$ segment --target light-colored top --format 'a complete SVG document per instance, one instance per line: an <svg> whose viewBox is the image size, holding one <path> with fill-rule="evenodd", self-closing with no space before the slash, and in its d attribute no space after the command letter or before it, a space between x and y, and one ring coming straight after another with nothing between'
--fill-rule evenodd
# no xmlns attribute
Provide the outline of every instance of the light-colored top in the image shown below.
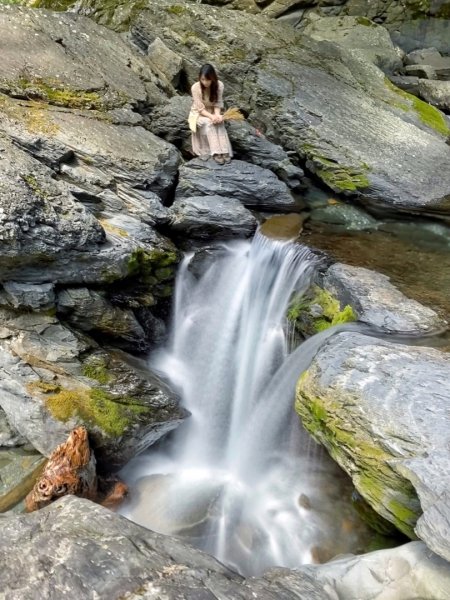
<svg viewBox="0 0 450 600"><path fill-rule="evenodd" d="M200 82L197 82L192 85L191 90L192 95L193 99L193 104L191 110L194 112L199 113L204 110L211 112L215 107L223 108L223 92L224 86L222 82L218 80L218 95L217 102L213 103L209 102L209 89L205 89L204 96L202 96L202 91Z"/></svg>

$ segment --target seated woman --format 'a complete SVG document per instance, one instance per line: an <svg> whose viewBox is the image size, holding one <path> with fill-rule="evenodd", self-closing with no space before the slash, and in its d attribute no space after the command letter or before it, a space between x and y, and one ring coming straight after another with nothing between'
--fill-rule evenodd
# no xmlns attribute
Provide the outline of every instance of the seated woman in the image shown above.
<svg viewBox="0 0 450 600"><path fill-rule="evenodd" d="M192 131L192 149L194 154L205 159L211 156L219 164L229 163L232 156L232 150L221 112L223 105L223 92L224 86L222 82L218 80L214 66L206 64L201 67L199 74L199 81L194 84L191 89L193 100L190 116L190 124Z"/></svg>

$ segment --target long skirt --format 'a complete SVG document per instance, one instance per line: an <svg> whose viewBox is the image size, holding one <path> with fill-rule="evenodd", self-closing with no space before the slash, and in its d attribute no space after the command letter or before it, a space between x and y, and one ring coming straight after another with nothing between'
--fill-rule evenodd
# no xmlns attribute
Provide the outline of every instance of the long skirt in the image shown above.
<svg viewBox="0 0 450 600"><path fill-rule="evenodd" d="M226 129L223 123L215 125L207 117L199 116L197 123L197 131L192 134L192 149L194 154L198 156L212 156L216 154L228 154L232 157L232 149Z"/></svg>

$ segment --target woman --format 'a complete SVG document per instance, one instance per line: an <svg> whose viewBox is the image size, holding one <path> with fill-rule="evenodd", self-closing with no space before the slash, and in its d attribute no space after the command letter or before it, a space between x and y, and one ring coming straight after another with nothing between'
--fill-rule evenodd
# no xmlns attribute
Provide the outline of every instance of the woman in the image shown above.
<svg viewBox="0 0 450 600"><path fill-rule="evenodd" d="M192 147L194 154L205 159L211 156L219 164L229 163L232 156L232 150L221 112L223 105L223 83L218 80L214 66L206 64L201 67L199 74L199 81L194 84L191 89L193 100L189 121L192 132Z"/></svg>

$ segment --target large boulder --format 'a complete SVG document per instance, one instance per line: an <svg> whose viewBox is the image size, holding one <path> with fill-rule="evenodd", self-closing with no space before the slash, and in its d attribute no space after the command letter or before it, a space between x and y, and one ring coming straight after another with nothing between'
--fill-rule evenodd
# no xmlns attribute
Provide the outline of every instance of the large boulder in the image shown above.
<svg viewBox="0 0 450 600"><path fill-rule="evenodd" d="M286 185L282 182L269 170L238 160L233 160L230 164L220 165L211 160L193 159L181 167L179 181L176 191L176 201L196 196L217 196L236 199L246 207L261 210L279 212L292 212L300 209L299 205L293 197Z"/></svg>
<svg viewBox="0 0 450 600"><path fill-rule="evenodd" d="M179 399L158 376L150 371L145 364L118 350L100 350L92 339L63 325L54 317L43 314L20 314L3 309L1 314L0 391L0 404L11 426L31 443L41 453L48 456L58 444L62 443L73 428L84 424L90 433L97 458L102 471L117 470L133 457L178 425L187 414L179 405Z"/></svg>
<svg viewBox="0 0 450 600"><path fill-rule="evenodd" d="M0 91L22 98L39 98L59 106L106 110L127 105L136 106L141 103L153 105L164 100L165 95L158 86L163 87L157 75L152 71L151 62L137 53L118 36L109 30L97 25L90 20L73 14L31 10L2 4L0 8L0 36L3 42L0 70Z"/></svg>
<svg viewBox="0 0 450 600"><path fill-rule="evenodd" d="M400 54L394 46L387 29L361 17L341 16L343 17L329 17L313 20L304 28L303 33L318 41L329 41L349 49L353 53L361 56L366 60L374 64L387 73L395 72L403 66Z"/></svg>
<svg viewBox="0 0 450 600"><path fill-rule="evenodd" d="M65 594L79 598L90 596L137 599L142 598L164 598L168 600L179 600L183 598L195 598L207 600L253 600L256 596L269 600L302 600L328 600L329 596L321 583L315 583L311 575L280 570L263 578L246 581L211 557L187 545L175 538L161 535L145 529L89 501L71 496L66 496L45 508L30 514L0 520L2 539L0 557L4 567L0 574L0 586L9 596L29 600L36 597L36 588L42 600L55 600ZM42 555L46 557L46 569L42 568Z"/></svg>
<svg viewBox="0 0 450 600"><path fill-rule="evenodd" d="M248 237L252 235L257 225L256 219L236 198L228 198L216 195L217 196L197 196L176 200L170 209L171 219L170 227L173 232L184 237L202 239L219 238Z"/></svg>
<svg viewBox="0 0 450 600"><path fill-rule="evenodd" d="M351 476L356 488L376 511L413 539L417 534L440 556L450 560L450 512L444 496L449 490L448 470L450 465L448 416L449 408L448 382L450 375L450 356L437 350L423 347L410 347L370 338L356 333L341 333L331 338L320 350L309 368L300 378L297 388L296 408L306 429L329 450L331 455Z"/></svg>
<svg viewBox="0 0 450 600"><path fill-rule="evenodd" d="M336 263L327 270L323 279L323 288L339 300L341 306L350 305L355 312L358 320L375 326L386 331L413 334L421 334L444 330L447 323L438 316L436 312L414 300L407 298L394 286L390 282L387 276L364 268L356 267L340 263Z"/></svg>
<svg viewBox="0 0 450 600"><path fill-rule="evenodd" d="M420 542L411 543L397 549L374 552L362 557L345 557L325 565L301 567L295 570L275 568L257 578L244 579L211 557L173 537L161 535L145 529L87 500L67 495L46 508L27 515L3 517L0 521L2 540L0 558L4 567L0 573L0 587L9 597L34 600L37 588L42 600L56 600L64 594L79 598L89 595L137 600L163 597L167 600L194 598L205 600L252 600L259 598L266 600L327 600L338 598L365 600L381 600L388 592L399 599L420 598L446 600L450 576L449 564L433 554ZM42 568L42 554L46 556L46 569Z"/></svg>
<svg viewBox="0 0 450 600"><path fill-rule="evenodd" d="M216 65L225 84L225 100L248 110L250 123L264 124L268 138L299 157L311 172L334 191L358 196L364 203L409 212L424 211L448 217L450 180L449 164L450 147L444 143L450 131L443 113L392 85L381 70L358 53L333 43L313 40L280 23L254 15L179 0L175 6L171 0L148 0L144 6L131 3L134 9L125 20L120 4L109 4L107 10L96 0L84 0L78 5L82 11L117 29L129 31L129 38L145 49L158 37L174 52L183 56L186 75L191 82L197 78L198 69L206 56ZM233 40L239 41L239 47L233 45Z"/></svg>

